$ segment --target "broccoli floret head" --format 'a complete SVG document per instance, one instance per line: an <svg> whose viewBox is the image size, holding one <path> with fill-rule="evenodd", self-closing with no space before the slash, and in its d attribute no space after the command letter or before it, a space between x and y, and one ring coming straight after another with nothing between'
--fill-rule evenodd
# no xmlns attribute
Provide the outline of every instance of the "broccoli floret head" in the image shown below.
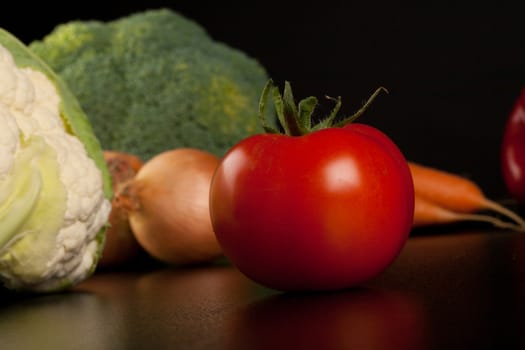
<svg viewBox="0 0 525 350"><path fill-rule="evenodd" d="M60 24L44 38L30 43L29 48L50 65L68 84L91 121L94 130L104 149L118 150L132 153L146 160L164 150L177 147L194 147L207 150L219 156L223 155L234 143L247 136L261 131L257 115L260 94L268 78L266 70L258 61L239 50L213 39L200 24L170 9L161 8L135 13L112 21L78 20Z"/></svg>

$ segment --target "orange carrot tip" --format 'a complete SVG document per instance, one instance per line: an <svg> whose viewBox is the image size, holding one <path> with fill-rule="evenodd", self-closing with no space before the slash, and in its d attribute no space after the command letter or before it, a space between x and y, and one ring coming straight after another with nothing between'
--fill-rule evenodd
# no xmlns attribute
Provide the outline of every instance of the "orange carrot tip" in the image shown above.
<svg viewBox="0 0 525 350"><path fill-rule="evenodd" d="M414 218L414 225L425 225L443 222L453 222L462 220L483 221L489 222L498 227L507 228L519 231L525 231L525 220L514 212L500 204L486 197L478 185L468 178L438 169L411 162L408 163L412 174L416 199L416 208ZM488 210L492 211L512 221L512 224L488 215L475 214L473 213Z"/></svg>
<svg viewBox="0 0 525 350"><path fill-rule="evenodd" d="M418 227L443 224L450 224L464 221L481 222L485 222L494 225L495 227L517 231L525 231L525 226L520 223L508 222L489 215L464 213L455 212L424 199L416 197L414 211L414 216L413 227L417 228Z"/></svg>

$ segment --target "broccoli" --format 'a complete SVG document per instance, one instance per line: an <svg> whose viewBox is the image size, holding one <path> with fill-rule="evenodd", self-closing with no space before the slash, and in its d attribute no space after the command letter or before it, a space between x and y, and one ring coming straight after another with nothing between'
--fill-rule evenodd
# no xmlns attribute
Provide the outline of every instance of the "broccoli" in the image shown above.
<svg viewBox="0 0 525 350"><path fill-rule="evenodd" d="M59 24L46 36L29 44L30 49L48 63L68 85L76 96L92 124L94 130L104 149L128 152L136 155L145 160L164 150L177 147L196 147L221 156L235 143L246 136L262 131L257 116L259 96L268 78L265 68L255 59L243 52L211 38L201 25L170 9L160 8L135 13L107 22L92 20L77 20Z"/></svg>

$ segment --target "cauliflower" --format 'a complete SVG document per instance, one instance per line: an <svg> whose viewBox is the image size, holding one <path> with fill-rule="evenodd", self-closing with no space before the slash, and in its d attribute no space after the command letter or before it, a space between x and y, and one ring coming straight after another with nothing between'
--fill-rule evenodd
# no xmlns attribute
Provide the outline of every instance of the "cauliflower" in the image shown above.
<svg viewBox="0 0 525 350"><path fill-rule="evenodd" d="M104 149L118 150L134 154L145 160L167 149L185 146L203 149L220 156L235 143L248 135L262 131L257 116L260 93L268 79L265 69L254 59L239 50L213 40L199 24L169 9L162 8L135 13L109 22L90 20L62 23L41 40L30 43L29 48L41 57L63 78L74 93L91 121L95 132Z"/></svg>
<svg viewBox="0 0 525 350"><path fill-rule="evenodd" d="M94 271L104 243L104 233L111 208L111 189L109 174L103 160L101 148L86 118L74 97L63 82L19 40L5 30L0 29L0 279L7 288L17 290L42 291L56 291L82 281Z"/></svg>

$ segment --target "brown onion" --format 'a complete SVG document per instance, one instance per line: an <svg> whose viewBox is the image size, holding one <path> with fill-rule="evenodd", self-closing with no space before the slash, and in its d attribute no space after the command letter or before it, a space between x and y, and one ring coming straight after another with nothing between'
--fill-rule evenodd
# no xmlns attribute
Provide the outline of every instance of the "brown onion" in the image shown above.
<svg viewBox="0 0 525 350"><path fill-rule="evenodd" d="M223 254L213 231L209 211L209 194L211 179L220 160L214 155L202 150L190 148L180 148L160 153L145 163L134 178L116 195L122 206L126 208L132 230L137 240L147 253L165 263L181 265L208 262Z"/></svg>
<svg viewBox="0 0 525 350"><path fill-rule="evenodd" d="M137 256L141 249L133 234L128 220L127 211L121 207L115 196L112 201L112 207L109 218L110 227L106 231L106 236L104 248L98 266L103 268L121 265L130 261ZM119 192L121 186L134 178L136 174L144 163L137 157L124 152L105 150L103 154L111 176L113 192Z"/></svg>

